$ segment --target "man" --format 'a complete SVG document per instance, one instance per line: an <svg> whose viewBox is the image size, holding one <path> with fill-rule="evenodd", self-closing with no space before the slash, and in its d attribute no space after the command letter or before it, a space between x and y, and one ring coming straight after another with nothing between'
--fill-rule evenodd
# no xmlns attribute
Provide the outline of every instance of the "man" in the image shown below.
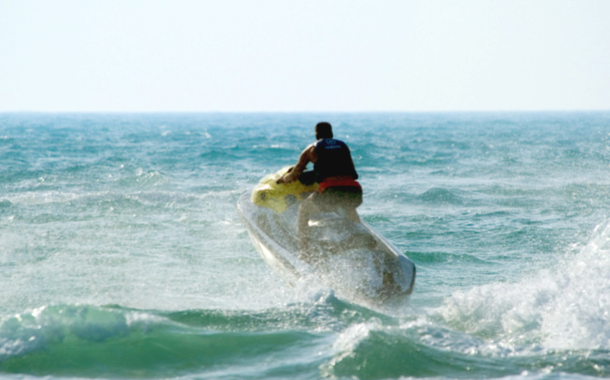
<svg viewBox="0 0 610 380"><path fill-rule="evenodd" d="M334 139L331 124L324 122L319 122L315 128L316 142L309 145L303 150L295 167L279 179L277 183L289 183L298 180L309 162L314 163L314 174L319 185L317 191L303 201L299 208L298 221L299 238L301 247L301 258L308 259L308 247L307 230L310 217L315 213L321 211L332 211L338 208L343 208L350 221L361 222L356 209L362 202L362 188L356 180L358 176L348 147L344 142Z"/></svg>

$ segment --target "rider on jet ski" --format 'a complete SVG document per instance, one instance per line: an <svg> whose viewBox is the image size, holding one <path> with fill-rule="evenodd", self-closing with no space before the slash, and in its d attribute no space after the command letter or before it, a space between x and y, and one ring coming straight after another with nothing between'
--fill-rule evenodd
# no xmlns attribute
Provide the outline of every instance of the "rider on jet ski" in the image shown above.
<svg viewBox="0 0 610 380"><path fill-rule="evenodd" d="M303 150L295 167L280 178L276 183L289 183L298 180L309 162L313 162L315 178L318 183L318 190L303 201L299 207L298 222L299 239L302 259L308 259L308 241L307 237L308 223L311 216L318 212L327 212L334 211L338 208L342 208L349 219L355 222L361 222L356 209L362 202L362 188L356 180L358 176L348 147L344 142L334 139L331 124L327 122L319 122L315 128L316 142L309 145Z"/></svg>

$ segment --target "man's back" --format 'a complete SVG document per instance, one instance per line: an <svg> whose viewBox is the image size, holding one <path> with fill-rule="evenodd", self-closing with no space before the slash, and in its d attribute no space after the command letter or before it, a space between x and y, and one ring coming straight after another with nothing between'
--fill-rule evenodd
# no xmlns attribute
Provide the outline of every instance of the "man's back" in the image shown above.
<svg viewBox="0 0 610 380"><path fill-rule="evenodd" d="M350 150L344 142L331 138L320 139L315 145L317 156L317 160L314 165L314 170L316 174L316 180L320 183L330 177L342 177L347 176L354 180L358 178L352 159Z"/></svg>

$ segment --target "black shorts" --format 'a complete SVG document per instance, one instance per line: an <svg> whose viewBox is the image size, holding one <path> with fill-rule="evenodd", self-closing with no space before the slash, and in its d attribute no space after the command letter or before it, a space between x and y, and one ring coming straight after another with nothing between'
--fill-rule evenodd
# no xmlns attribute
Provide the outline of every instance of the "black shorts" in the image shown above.
<svg viewBox="0 0 610 380"><path fill-rule="evenodd" d="M338 186L334 187L328 187L321 193L315 193L313 200L317 207L326 212L332 211L338 208L350 209L354 209L362 204L362 188L355 186Z"/></svg>

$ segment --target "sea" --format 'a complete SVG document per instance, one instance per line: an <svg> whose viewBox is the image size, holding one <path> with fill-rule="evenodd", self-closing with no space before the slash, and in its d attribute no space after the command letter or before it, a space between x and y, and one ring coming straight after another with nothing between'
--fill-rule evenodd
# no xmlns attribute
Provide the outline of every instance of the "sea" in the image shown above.
<svg viewBox="0 0 610 380"><path fill-rule="evenodd" d="M0 379L499 379L522 380L610 378L610 112L366 113L208 113L90 114L0 113ZM335 137L348 143L365 193L359 215L417 264L417 278L412 296L396 302L367 304L344 299L320 282L288 284L260 258L236 212L237 198L252 189L263 176L295 163L301 151L314 140L314 127L319 120L332 123Z"/></svg>

